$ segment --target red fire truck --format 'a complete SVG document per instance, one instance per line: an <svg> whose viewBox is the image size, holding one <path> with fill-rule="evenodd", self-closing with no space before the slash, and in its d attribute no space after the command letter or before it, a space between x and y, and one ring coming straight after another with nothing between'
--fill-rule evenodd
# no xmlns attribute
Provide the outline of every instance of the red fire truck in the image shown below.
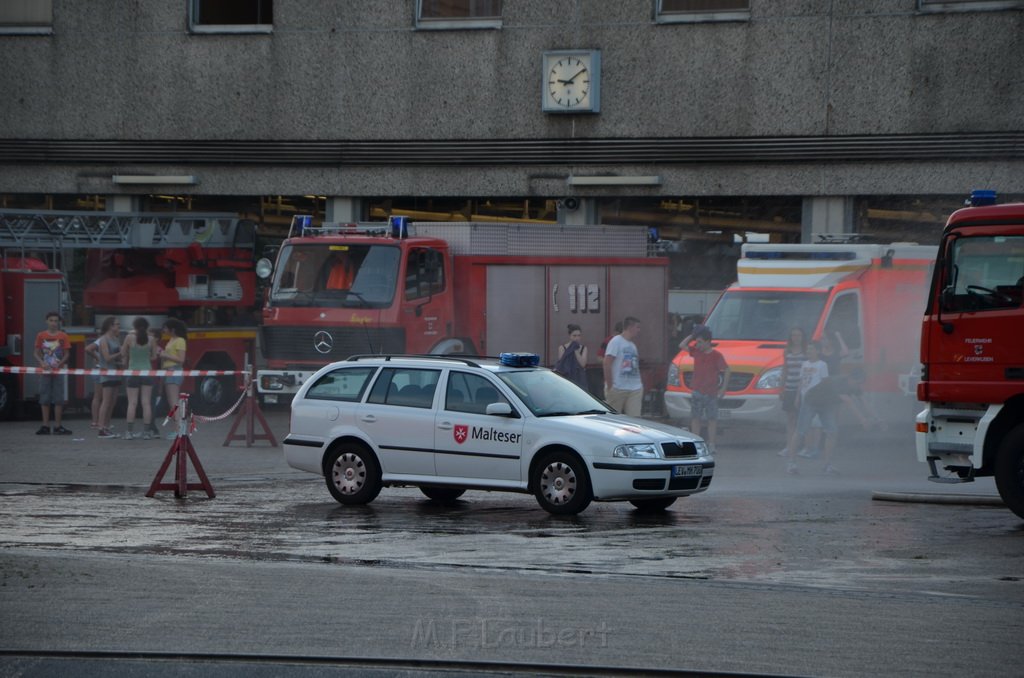
<svg viewBox="0 0 1024 678"><path fill-rule="evenodd" d="M930 481L952 483L972 482L976 477L994 477L1000 496L1012 511L1024 519L1024 302L1024 203L996 205L993 191L975 191L970 207L952 213L944 230L922 327L921 358L924 368L917 390L918 399L927 404L916 420L917 458L931 467Z"/></svg>
<svg viewBox="0 0 1024 678"><path fill-rule="evenodd" d="M589 348L592 391L600 393L599 345L621 318L632 315L643 321L638 350L649 370L644 384L653 389L664 374L664 330L667 313L667 259L649 255L647 228L622 226L563 226L529 223L406 223L403 219L359 225L312 226L308 218L296 218L273 267L266 259L257 264L261 275L273 277L263 314L261 344L268 369L258 372L258 390L265 403L288 402L305 380L324 364L356 354L386 353L495 355L506 350L539 353L545 365L554 363L558 345L566 340L568 323L580 325Z"/></svg>
<svg viewBox="0 0 1024 678"><path fill-rule="evenodd" d="M189 369L240 370L255 357L255 224L231 214L182 214L0 210L0 247L4 263L2 313L6 355L2 364L34 366L32 343L37 331L45 327L43 316L48 310L62 310L66 320L71 307L65 273L82 285L87 327L66 328L75 348L71 366L86 367L82 347L105 316L116 316L127 329L136 316L144 316L157 328L170 316L180 317L189 328L188 365ZM191 393L196 412L214 414L228 408L240 392L240 377L212 376L187 380L184 389ZM2 381L2 413L10 414L18 400L35 394L32 375L20 379L5 377ZM83 399L92 386L90 379L70 379L69 400ZM73 255L84 249L84 257Z"/></svg>
<svg viewBox="0 0 1024 678"><path fill-rule="evenodd" d="M864 393L875 412L899 422L914 414L913 394L919 367L917 352L919 325L916 319L923 306L936 248L905 243L877 244L837 242L806 244L743 244L738 265L738 281L724 291L715 303L706 321L713 333L715 346L723 354L732 369L727 391L719 406L719 419L767 424L784 422L779 395L782 380L783 352L792 327L802 328L809 340L838 334L849 350L843 365L865 373ZM693 359L682 350L670 364L664 401L670 417L689 421Z"/></svg>

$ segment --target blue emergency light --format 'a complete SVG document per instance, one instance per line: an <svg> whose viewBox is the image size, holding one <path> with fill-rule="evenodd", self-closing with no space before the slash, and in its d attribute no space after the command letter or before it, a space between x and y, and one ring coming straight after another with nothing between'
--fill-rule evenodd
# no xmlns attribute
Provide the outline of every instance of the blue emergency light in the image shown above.
<svg viewBox="0 0 1024 678"><path fill-rule="evenodd" d="M985 189L976 189L971 192L970 197L966 204L974 207L992 205L996 204L997 197L997 193L995 190Z"/></svg>
<svg viewBox="0 0 1024 678"><path fill-rule="evenodd" d="M408 225L409 217L405 216L389 216L388 220L390 229L391 237L400 239L408 237Z"/></svg>
<svg viewBox="0 0 1024 678"><path fill-rule="evenodd" d="M511 352L504 352L499 354L499 360L502 365L513 367L534 367L538 365L540 358L538 354L532 353L519 352L515 353Z"/></svg>

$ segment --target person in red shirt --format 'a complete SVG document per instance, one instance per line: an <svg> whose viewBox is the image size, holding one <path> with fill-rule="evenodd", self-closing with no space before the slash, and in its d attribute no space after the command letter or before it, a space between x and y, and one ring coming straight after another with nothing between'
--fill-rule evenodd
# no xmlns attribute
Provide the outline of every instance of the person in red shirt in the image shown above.
<svg viewBox="0 0 1024 678"><path fill-rule="evenodd" d="M47 371L39 375L39 401L42 417L42 425L36 435L47 435L51 433L49 424L52 405L55 427L52 433L60 435L68 435L72 433L62 425L62 415L67 383L66 375L54 373L65 367L69 359L71 346L67 334L60 330L60 317L58 313L51 311L46 316L47 329L38 333L34 343L34 355L41 368Z"/></svg>
<svg viewBox="0 0 1024 678"><path fill-rule="evenodd" d="M691 432L701 435L702 425L707 424L707 434L706 441L711 449L715 450L717 434L718 399L724 396L730 373L730 369L723 355L712 346L712 334L709 328L703 325L695 325L691 334L680 342L679 348L687 350L694 361L694 367L691 384Z"/></svg>

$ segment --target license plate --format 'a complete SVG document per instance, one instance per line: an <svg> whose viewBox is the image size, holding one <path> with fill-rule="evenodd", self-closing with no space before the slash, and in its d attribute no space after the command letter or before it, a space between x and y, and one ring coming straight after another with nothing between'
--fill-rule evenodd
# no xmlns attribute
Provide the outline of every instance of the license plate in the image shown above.
<svg viewBox="0 0 1024 678"><path fill-rule="evenodd" d="M688 465L683 466L673 466L673 477L689 477L702 475L703 470L702 466Z"/></svg>

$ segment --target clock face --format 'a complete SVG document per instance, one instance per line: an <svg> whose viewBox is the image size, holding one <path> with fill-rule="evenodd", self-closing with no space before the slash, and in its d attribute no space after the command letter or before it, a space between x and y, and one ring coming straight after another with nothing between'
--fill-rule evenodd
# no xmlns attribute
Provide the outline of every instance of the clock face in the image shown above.
<svg viewBox="0 0 1024 678"><path fill-rule="evenodd" d="M571 109L585 107L590 90L590 80L591 76L589 65L590 59L577 56L566 56L559 58L553 58L549 72L548 89L551 100L555 105Z"/></svg>
<svg viewBox="0 0 1024 678"><path fill-rule="evenodd" d="M599 111L600 52L593 50L563 50L544 53L543 63L542 100L542 111L550 113L595 113Z"/></svg>

